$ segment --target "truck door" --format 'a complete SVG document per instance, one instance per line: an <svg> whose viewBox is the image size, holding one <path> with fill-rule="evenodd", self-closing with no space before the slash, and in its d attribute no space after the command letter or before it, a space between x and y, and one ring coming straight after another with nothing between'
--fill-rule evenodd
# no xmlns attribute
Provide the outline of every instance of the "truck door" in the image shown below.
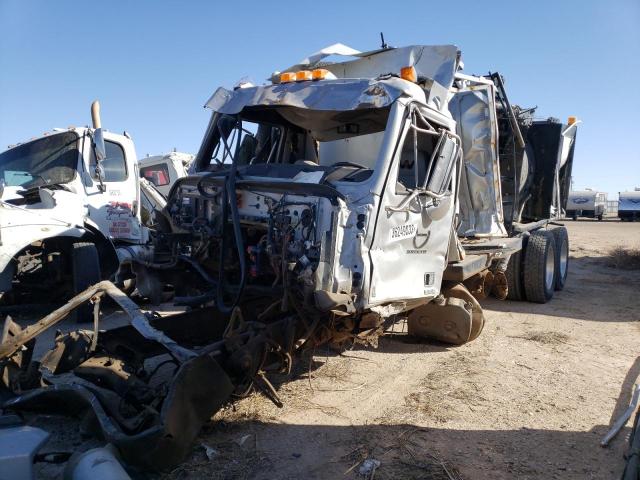
<svg viewBox="0 0 640 480"><path fill-rule="evenodd" d="M440 289L450 238L455 207L454 191L459 147L455 137L444 131L438 132L430 128L419 115L414 115L407 121L391 164L377 219L374 237L370 251L372 270L369 303L374 304L436 296Z"/></svg>
<svg viewBox="0 0 640 480"><path fill-rule="evenodd" d="M95 172L95 154L91 145L85 157L89 159L85 184L89 214L89 218L98 225L101 231L115 241L123 241L141 243L143 234L140 219L140 210L138 170L135 154L132 143L118 136L105 134L106 159L101 162L103 177L101 184Z"/></svg>

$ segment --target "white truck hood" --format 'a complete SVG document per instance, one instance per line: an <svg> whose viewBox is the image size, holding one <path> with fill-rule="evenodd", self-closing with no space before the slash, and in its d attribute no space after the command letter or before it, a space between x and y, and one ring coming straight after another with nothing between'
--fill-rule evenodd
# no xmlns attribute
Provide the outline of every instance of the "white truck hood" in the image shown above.
<svg viewBox="0 0 640 480"><path fill-rule="evenodd" d="M0 273L4 270L17 253L32 243L55 236L67 236L79 238L86 232L83 226L87 211L86 207L76 194L62 190L40 189L40 201L26 205L14 205L7 201L24 198L16 193L19 188L11 187L6 187L0 200Z"/></svg>
<svg viewBox="0 0 640 480"><path fill-rule="evenodd" d="M22 189L18 187L5 187L0 200L0 228L8 226L6 221L10 218L17 223L13 226L24 224L40 223L69 224L82 226L87 213L87 207L84 202L76 193L65 190L42 188L31 196L29 200L23 204L17 202L25 198L17 192ZM21 212L16 218L8 212Z"/></svg>

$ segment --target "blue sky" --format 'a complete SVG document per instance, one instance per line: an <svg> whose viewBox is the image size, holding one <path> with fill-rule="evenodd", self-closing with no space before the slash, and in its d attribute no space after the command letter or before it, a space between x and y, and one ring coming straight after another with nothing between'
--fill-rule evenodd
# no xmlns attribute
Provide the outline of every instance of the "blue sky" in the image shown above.
<svg viewBox="0 0 640 480"><path fill-rule="evenodd" d="M101 99L103 126L112 131L127 130L135 140L139 156L165 152L174 149L196 153L210 113L201 107L218 85L232 87L242 76L261 84L272 71L291 65L324 46L340 41L360 50L377 49L381 30L390 45L454 43L462 50L466 73L500 72L505 76L511 101L524 106L538 106L539 117L577 115L583 122L579 129L574 168L575 188L591 187L613 193L640 185L640 158L638 118L640 103L640 0L501 2L359 1L259 1L225 2L203 1L76 1L0 0L0 150L55 127L90 123L89 107L93 98Z"/></svg>

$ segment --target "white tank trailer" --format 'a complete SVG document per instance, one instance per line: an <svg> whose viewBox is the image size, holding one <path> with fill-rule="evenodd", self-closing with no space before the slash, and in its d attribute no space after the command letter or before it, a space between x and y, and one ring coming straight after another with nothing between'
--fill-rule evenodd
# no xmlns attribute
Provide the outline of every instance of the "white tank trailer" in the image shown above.
<svg viewBox="0 0 640 480"><path fill-rule="evenodd" d="M596 218L601 221L607 210L607 192L599 192L592 189L584 189L586 190L571 191L567 201L566 212L566 216L577 220L578 217Z"/></svg>
<svg viewBox="0 0 640 480"><path fill-rule="evenodd" d="M633 221L640 220L640 188L637 188L633 191L619 192L618 209L618 217L623 221Z"/></svg>

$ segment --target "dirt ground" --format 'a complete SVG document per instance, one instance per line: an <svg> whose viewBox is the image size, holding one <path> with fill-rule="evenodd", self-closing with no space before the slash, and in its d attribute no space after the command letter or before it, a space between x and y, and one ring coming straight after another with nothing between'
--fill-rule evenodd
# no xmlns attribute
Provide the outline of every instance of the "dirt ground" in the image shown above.
<svg viewBox="0 0 640 480"><path fill-rule="evenodd" d="M483 303L488 323L479 339L460 348L412 341L396 333L382 339L377 350L360 348L340 353L320 350L299 362L293 378L283 380L278 389L285 406L280 410L262 395L253 395L218 413L200 436L189 460L163 478L208 478L305 479L363 478L359 471L365 458L379 460L374 478L435 479L612 479L620 476L629 426L605 449L598 444L612 422L628 405L631 389L640 372L638 341L640 334L640 272L608 267L607 251L618 245L640 247L640 223L580 221L568 223L571 245L570 275L567 287L546 305L488 300Z"/></svg>
<svg viewBox="0 0 640 480"><path fill-rule="evenodd" d="M600 440L628 404L633 384L640 373L638 342L640 335L640 270L613 268L607 253L616 246L640 248L640 223L568 221L571 247L570 274L566 288L547 305L489 300L483 302L487 322L482 335L472 343L459 347L413 340L402 334L404 327L401 323L380 340L378 349L356 348L342 352L320 349L299 360L291 376L274 379L284 407L279 409L258 393L224 408L203 430L186 461L170 473L138 477L157 480L182 479L437 479L617 479L623 468L629 426L606 449L599 446ZM48 451L91 448L102 443L81 438L75 422L47 415L35 424L56 433L45 447ZM62 468L39 463L38 478L58 478ZM381 462L374 472L360 471L366 458Z"/></svg>

